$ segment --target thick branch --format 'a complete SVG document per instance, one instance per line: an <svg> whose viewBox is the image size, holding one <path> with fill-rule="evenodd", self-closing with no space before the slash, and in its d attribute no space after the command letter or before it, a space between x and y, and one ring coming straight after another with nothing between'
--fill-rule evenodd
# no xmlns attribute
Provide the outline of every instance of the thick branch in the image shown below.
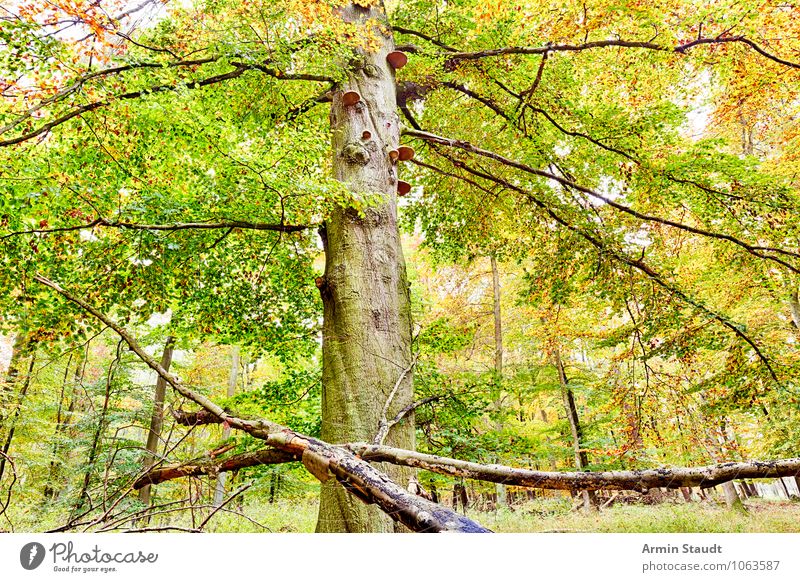
<svg viewBox="0 0 800 582"><path fill-rule="evenodd" d="M72 84L48 98L41 101L36 105L17 117L15 120L0 128L0 134L5 133L31 117L38 111L47 106L60 101L81 89L85 83L91 80L138 69L151 69L188 67L211 63L216 61L218 57L210 57L201 59L187 60L181 60L164 64L160 63L137 63L112 67L88 73L80 77Z"/></svg>
<svg viewBox="0 0 800 582"><path fill-rule="evenodd" d="M273 449L265 449L257 451L235 455L222 460L198 459L177 465L162 467L149 471L133 484L133 488L138 490L148 485L155 485L170 480L184 477L206 475L216 475L223 472L235 471L243 468L261 465L268 465L300 461L302 456Z"/></svg>
<svg viewBox="0 0 800 582"><path fill-rule="evenodd" d="M225 73L213 76L197 81L189 80L166 85L157 85L143 90L119 94L102 101L97 101L83 105L63 114L35 129L14 138L0 141L0 148L24 142L46 133L58 126L76 117L109 105L116 101L136 99L151 93L174 91L181 87L192 89L208 86L239 77L247 71L256 70L267 74L277 79L322 82L333 83L332 79L324 76L301 73L288 73L260 64L231 62L235 68Z"/></svg>
<svg viewBox="0 0 800 582"><path fill-rule="evenodd" d="M563 176L535 168L473 145L465 141L446 138L422 131L406 129L404 134L427 141L464 150L477 155L498 161L503 164L528 173L555 181L564 186L581 192L602 201L615 209L647 222L653 222L669 226L709 238L728 241L744 249L751 254L759 258L773 261L787 268L796 273L800 274L799 268L777 257L763 254L764 247L752 245L733 236L703 229L668 219L642 213L592 189L581 185ZM800 258L800 253L779 249L769 249L785 255Z"/></svg>
<svg viewBox="0 0 800 582"><path fill-rule="evenodd" d="M368 443L353 443L343 446L368 462L383 462L425 470L449 476L523 487L553 490L633 490L643 492L656 487L673 488L700 486L705 488L736 479L792 477L800 474L800 458L766 461L733 462L699 467L679 467L629 471L575 472L539 471L494 464L487 465ZM300 461L300 457L271 449L266 449L232 456L221 461L203 459L154 470L138 480L133 487L137 489L149 484L157 484L168 480L189 476L210 475L255 466Z"/></svg>
<svg viewBox="0 0 800 582"><path fill-rule="evenodd" d="M662 45L651 42L616 40L593 41L575 45L569 44L549 44L539 47L506 47L473 52L453 52L449 51L444 55L450 60L477 60L482 58L516 54L527 55L539 55L556 52L579 52L592 49L613 47L626 48L639 48L643 49L684 54L689 50L699 45L713 45L731 43L743 43L761 55L768 59L788 67L800 69L800 63L789 61L768 52L755 42L743 36L734 36L732 37L700 38L690 42L672 46Z"/></svg>
<svg viewBox="0 0 800 582"><path fill-rule="evenodd" d="M102 218L98 218L88 223L74 226L45 229L34 229L23 231L17 231L1 236L0 241L14 236L32 234L46 234L91 229L98 226L134 230L167 231L190 230L237 229L243 229L292 233L299 232L316 226L314 225L290 225L278 223L259 223L235 220L212 222L179 223L165 224L142 224L120 221L112 221Z"/></svg>
<svg viewBox="0 0 800 582"><path fill-rule="evenodd" d="M533 488L564 490L634 490L643 492L656 487L675 488L696 486L709 487L735 479L758 478L774 478L800 475L800 458L771 461L756 461L720 464L702 467L684 468L665 468L631 471L582 472L552 472L513 468L500 465L487 465L366 443L355 443L346 446L364 459L374 462L386 462L430 471L445 475Z"/></svg>

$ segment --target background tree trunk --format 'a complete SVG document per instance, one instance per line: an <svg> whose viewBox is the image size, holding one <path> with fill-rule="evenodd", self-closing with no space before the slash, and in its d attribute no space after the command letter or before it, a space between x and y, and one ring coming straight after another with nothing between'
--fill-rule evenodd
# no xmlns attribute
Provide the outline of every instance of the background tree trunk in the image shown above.
<svg viewBox="0 0 800 582"><path fill-rule="evenodd" d="M160 375L156 382L153 408L146 446L146 453L143 465L143 471L149 469L155 461L161 436L163 424L163 412L166 389L166 383ZM162 367L168 371L171 365L175 340L174 336L168 336L164 348L161 361ZM142 488L139 493L140 499L145 505L149 505L151 500L151 489L149 485Z"/></svg>
<svg viewBox="0 0 800 582"><path fill-rule="evenodd" d="M236 387L240 362L240 350L239 346L232 346L232 359L227 390L227 397L230 398L234 396ZM225 487L227 473L220 473L217 478L216 483L214 497L214 506L219 507L222 503L224 499ZM230 426L226 425L223 430L223 440L230 438L231 430ZM271 500L273 496L273 492L271 490Z"/></svg>
<svg viewBox="0 0 800 582"><path fill-rule="evenodd" d="M560 350L556 349L554 353L554 358L558 374L564 408L569 422L573 445L575 466L578 471L582 470L588 466L589 462L587 453L583 451L581 443L583 438L582 429L575 402L573 393L570 387L563 363L560 354ZM584 490L581 494L583 498L583 506L585 510L589 510L596 505L595 494L592 492Z"/></svg>
<svg viewBox="0 0 800 582"><path fill-rule="evenodd" d="M56 417L56 424L53 437L53 457L50 463L47 482L45 484L43 492L44 497L53 500L57 498L60 489L61 473L64 463L61 457L64 450L64 434L71 421L75 403L75 390L79 381L84 362L83 354L79 353L73 375L73 381L70 385L69 377L70 367L72 360L72 354L68 359L65 369ZM64 411L64 404L69 390L68 405Z"/></svg>
<svg viewBox="0 0 800 582"><path fill-rule="evenodd" d="M504 354L503 343L502 318L501 309L501 294L499 274L496 258L493 254L490 259L492 273L493 291L493 306L495 349L495 371L498 387L498 396L495 403L495 410L499 415L502 405L502 393L503 359ZM506 486L499 483L495 485L496 495L496 507L506 507L508 504ZM503 427L503 423L499 421L496 425L496 430L502 431Z"/></svg>
<svg viewBox="0 0 800 582"><path fill-rule="evenodd" d="M366 53L334 96L330 114L334 176L358 196L369 193L378 194L382 200L361 213L351 208L335 208L321 231L326 257L325 275L317 281L323 301L323 389L321 438L327 442L371 441L378 430L384 405L391 396L388 418L412 402L411 345L411 321L408 286L397 221L397 169L387 152L399 146L399 120L396 111L395 75L385 59L394 48L393 38L376 29L373 34L381 44L374 52ZM323 484L317 527L318 532L374 532L395 530L392 521L373 506L362 504L332 479ZM350 4L341 9L343 20L368 26L387 21L381 5L365 8ZM412 413L390 429L386 442L399 447L415 449L414 419ZM403 488L414 471L382 467ZM354 105L343 105L343 91L357 91L362 99Z"/></svg>
<svg viewBox="0 0 800 582"><path fill-rule="evenodd" d="M16 340L14 348L16 353L12 353L12 360L7 375L7 386L12 395L16 384L20 382L19 375L19 368L26 357L30 357L27 373L22 379L19 394L15 404L13 416L5 418L3 424L6 429L6 434L2 449L3 455L8 455L14 436L16 423L19 417L31 381L36 359L35 343L24 337L21 344L18 348ZM5 457L0 457L0 479L1 481L5 471L6 461Z"/></svg>
<svg viewBox="0 0 800 582"><path fill-rule="evenodd" d="M16 336L13 346L8 368L6 372L6 377L0 388L0 428L5 429L8 423L9 411L13 409L12 403L20 368L22 364L27 347L28 341L26 334L21 333Z"/></svg>

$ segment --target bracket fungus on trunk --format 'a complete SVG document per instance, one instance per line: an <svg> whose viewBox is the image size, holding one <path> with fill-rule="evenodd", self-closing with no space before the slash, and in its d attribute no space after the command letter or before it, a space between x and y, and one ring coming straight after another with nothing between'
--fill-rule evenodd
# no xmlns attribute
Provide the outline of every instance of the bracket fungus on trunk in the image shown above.
<svg viewBox="0 0 800 582"><path fill-rule="evenodd" d="M398 161L407 161L412 160L415 154L415 150L411 147L402 145L404 146L399 146L398 151L397 149L398 155Z"/></svg>
<svg viewBox="0 0 800 582"><path fill-rule="evenodd" d="M407 182L398 179L397 186L397 192L399 196L404 196L409 193L411 189L411 185Z"/></svg>
<svg viewBox="0 0 800 582"><path fill-rule="evenodd" d="M342 96L342 102L344 106L352 106L356 104L361 101L361 97L359 93L355 91L346 91Z"/></svg>
<svg viewBox="0 0 800 582"><path fill-rule="evenodd" d="M406 54L401 51L396 50L391 52L387 54L387 61L393 69L397 70L402 68L407 64L408 58Z"/></svg>

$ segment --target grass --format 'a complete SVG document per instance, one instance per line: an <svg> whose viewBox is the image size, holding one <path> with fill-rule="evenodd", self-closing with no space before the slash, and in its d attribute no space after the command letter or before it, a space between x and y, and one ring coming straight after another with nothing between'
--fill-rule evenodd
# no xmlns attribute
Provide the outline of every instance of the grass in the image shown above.
<svg viewBox="0 0 800 582"><path fill-rule="evenodd" d="M709 533L738 532L767 533L800 532L800 504L796 501L774 501L752 498L745 502L746 512L730 510L720 503L702 502L685 503L667 502L654 505L624 504L589 513L571 510L570 499L553 497L534 500L514 508L488 512L468 511L468 516L496 532L507 533L551 533L555 532L596 533ZM282 499L272 504L253 498L244 508L241 515L222 511L215 514L204 528L207 532L254 533L309 533L314 531L318 506L317 502L308 498L296 500ZM24 512L28 515L16 515L15 531L42 531L63 522L64 516L60 517ZM149 527L192 527L191 513L186 511L153 518ZM207 509L198 511L195 516L195 525L209 515Z"/></svg>
<svg viewBox="0 0 800 582"><path fill-rule="evenodd" d="M795 502L752 499L745 502L747 512L729 510L723 505L704 502L686 503L663 503L656 505L620 505L587 514L579 511L570 511L570 500L553 498L533 501L511 510L503 510L488 512L468 511L468 516L494 531L506 533L531 532L642 533L703 533L740 532L763 533L800 532L800 503ZM313 532L316 518L317 503L282 501L273 505L266 504L246 508L245 514L276 532ZM215 523L210 531L247 532L264 531L232 514L214 517Z"/></svg>
<svg viewBox="0 0 800 582"><path fill-rule="evenodd" d="M570 507L561 502L532 502L512 511L504 510L472 516L484 525L497 532L575 532L598 533L699 533L743 532L760 533L800 532L800 503L783 501L751 500L746 501L747 512L729 510L723 505L702 502L690 503L663 503L656 505L620 505L592 513L571 512Z"/></svg>

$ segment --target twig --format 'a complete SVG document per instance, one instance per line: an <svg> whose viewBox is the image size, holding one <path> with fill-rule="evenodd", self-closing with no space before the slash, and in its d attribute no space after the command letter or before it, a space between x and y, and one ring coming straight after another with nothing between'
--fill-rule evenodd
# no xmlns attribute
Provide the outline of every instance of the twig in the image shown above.
<svg viewBox="0 0 800 582"><path fill-rule="evenodd" d="M197 529L202 531L204 527L211 519L216 513L223 509L223 507L252 486L254 482L250 481L252 482L245 484L240 487L235 491L209 514L199 525Z"/></svg>
<svg viewBox="0 0 800 582"><path fill-rule="evenodd" d="M385 403L382 412L378 430L372 442L379 445L383 443L391 427L399 421L398 419L390 424L387 419L387 415L392 402L400 386L408 374L412 371L416 364L419 355L418 353L413 355L410 363L401 373Z"/></svg>

